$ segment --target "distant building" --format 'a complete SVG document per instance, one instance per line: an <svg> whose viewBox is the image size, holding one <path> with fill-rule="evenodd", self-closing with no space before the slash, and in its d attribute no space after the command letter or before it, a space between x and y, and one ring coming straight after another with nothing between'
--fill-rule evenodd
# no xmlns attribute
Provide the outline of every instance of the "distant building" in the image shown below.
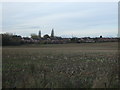
<svg viewBox="0 0 120 90"><path fill-rule="evenodd" d="M51 37L54 37L54 29L52 29L51 33Z"/></svg>
<svg viewBox="0 0 120 90"><path fill-rule="evenodd" d="M51 37L47 34L46 33L43 37L46 39Z"/></svg>
<svg viewBox="0 0 120 90"><path fill-rule="evenodd" d="M39 32L39 36L38 34L39 38L41 38L41 29Z"/></svg>
<svg viewBox="0 0 120 90"><path fill-rule="evenodd" d="M102 36L99 37L102 38Z"/></svg>

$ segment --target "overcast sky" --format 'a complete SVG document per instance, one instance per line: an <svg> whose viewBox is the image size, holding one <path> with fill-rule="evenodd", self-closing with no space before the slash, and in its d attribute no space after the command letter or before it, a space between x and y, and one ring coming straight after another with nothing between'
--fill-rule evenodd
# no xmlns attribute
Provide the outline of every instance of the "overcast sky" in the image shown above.
<svg viewBox="0 0 120 90"><path fill-rule="evenodd" d="M52 28L54 28L55 34L56 36L69 37L75 36L78 37L87 37L85 36L92 37L97 37L101 35L106 37L117 36L118 32L118 3L116 2L102 2L104 3L98 2L83 2L85 3L79 2L62 2L54 3L56 2L49 2L41 3L43 2L27 3L17 3L13 2L15 3L3 3L3 9L2 7L3 13L2 12L3 18L3 28L2 32L6 32L13 33L19 35L26 36L30 36L31 33L36 33L37 35L39 30L41 30L42 34L42 37L44 34L48 34L50 35Z"/></svg>

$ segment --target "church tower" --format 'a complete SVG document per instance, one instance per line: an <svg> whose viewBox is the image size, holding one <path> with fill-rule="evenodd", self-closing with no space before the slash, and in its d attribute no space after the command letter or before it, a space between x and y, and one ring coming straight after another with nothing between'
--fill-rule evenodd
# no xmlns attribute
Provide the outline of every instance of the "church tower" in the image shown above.
<svg viewBox="0 0 120 90"><path fill-rule="evenodd" d="M39 30L39 34L38 35L40 39L41 37L41 30Z"/></svg>
<svg viewBox="0 0 120 90"><path fill-rule="evenodd" d="M51 37L54 37L54 29L52 29L51 33Z"/></svg>

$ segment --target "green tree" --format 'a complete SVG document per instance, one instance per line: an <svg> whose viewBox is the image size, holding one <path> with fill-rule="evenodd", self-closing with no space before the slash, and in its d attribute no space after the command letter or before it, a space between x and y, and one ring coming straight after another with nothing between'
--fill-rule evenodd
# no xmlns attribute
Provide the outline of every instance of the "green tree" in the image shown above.
<svg viewBox="0 0 120 90"><path fill-rule="evenodd" d="M31 33L31 38L34 39L38 39L39 37L39 36L33 33L32 35Z"/></svg>
<svg viewBox="0 0 120 90"><path fill-rule="evenodd" d="M5 45L20 45L21 43L21 36L13 35L14 34L4 33L6 34L2 34L2 43L3 47Z"/></svg>
<svg viewBox="0 0 120 90"><path fill-rule="evenodd" d="M45 39L49 38L51 37L47 34L43 36Z"/></svg>

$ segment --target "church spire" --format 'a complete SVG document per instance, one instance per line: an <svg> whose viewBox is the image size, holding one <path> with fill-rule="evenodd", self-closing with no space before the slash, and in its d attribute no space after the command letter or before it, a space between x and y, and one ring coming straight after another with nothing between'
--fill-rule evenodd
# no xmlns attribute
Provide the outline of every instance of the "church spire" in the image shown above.
<svg viewBox="0 0 120 90"><path fill-rule="evenodd" d="M41 30L39 30L39 38L41 38Z"/></svg>
<svg viewBox="0 0 120 90"><path fill-rule="evenodd" d="M54 37L54 29L52 29L51 33L51 37Z"/></svg>

